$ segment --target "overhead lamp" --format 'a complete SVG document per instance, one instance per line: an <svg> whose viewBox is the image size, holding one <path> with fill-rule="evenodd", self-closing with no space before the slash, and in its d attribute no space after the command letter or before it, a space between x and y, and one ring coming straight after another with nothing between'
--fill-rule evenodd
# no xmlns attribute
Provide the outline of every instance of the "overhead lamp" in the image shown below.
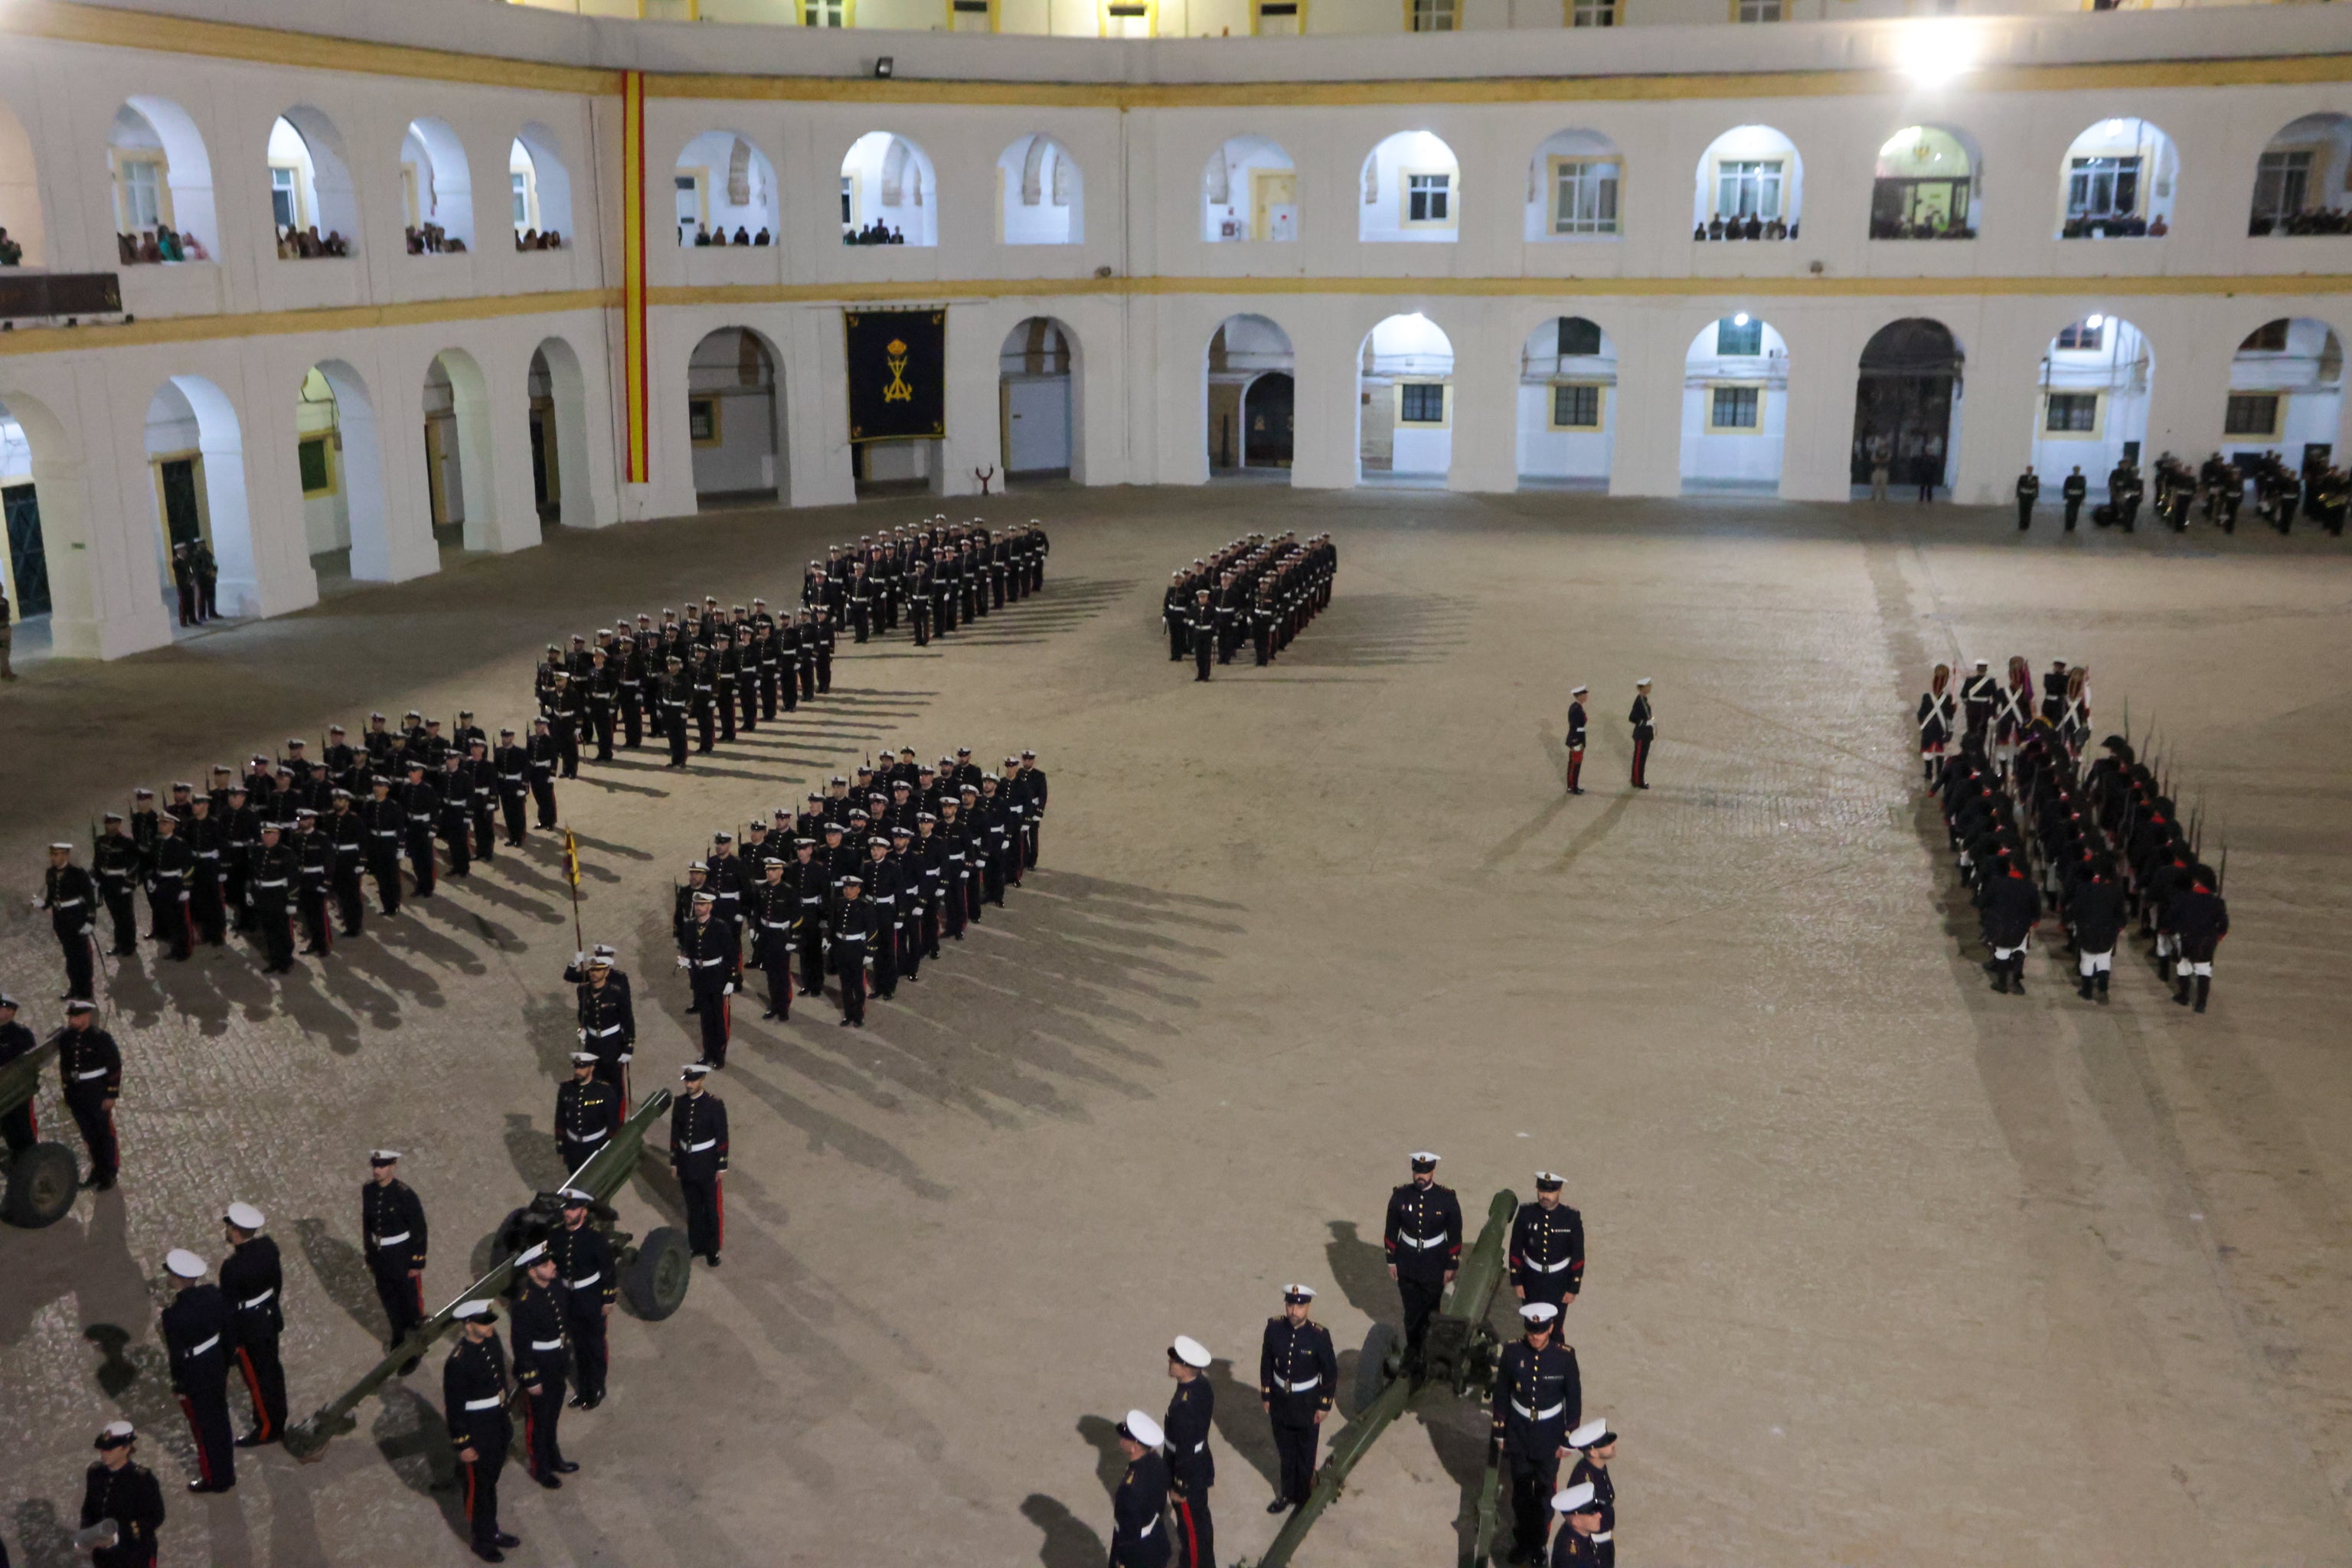
<svg viewBox="0 0 2352 1568"><path fill-rule="evenodd" d="M1733 318L1733 325L1743 328L1750 322L1750 315L1746 312L1738 312Z"/></svg>
<svg viewBox="0 0 2352 1568"><path fill-rule="evenodd" d="M1907 28L1895 50L1899 71L1922 86L1933 87L1946 84L1974 67L1977 51L1973 34L1962 25L1925 21Z"/></svg>

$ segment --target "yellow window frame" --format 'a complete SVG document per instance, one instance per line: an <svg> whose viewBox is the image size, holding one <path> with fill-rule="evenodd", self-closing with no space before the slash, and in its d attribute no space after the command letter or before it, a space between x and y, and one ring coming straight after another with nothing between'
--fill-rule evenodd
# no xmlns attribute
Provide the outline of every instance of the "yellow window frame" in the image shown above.
<svg viewBox="0 0 2352 1568"><path fill-rule="evenodd" d="M1458 229L1460 191L1458 168L1452 170L1437 167L1409 168L1401 166L1396 173L1400 205L1399 228L1426 230ZM1444 219L1413 220L1410 216L1412 178L1445 175L1446 216Z"/></svg>
<svg viewBox="0 0 2352 1568"><path fill-rule="evenodd" d="M1144 10L1145 32L1140 36L1155 39L1158 36L1159 0L1097 0L1098 37L1108 38L1131 36L1114 32L1111 26L1113 5L1141 5Z"/></svg>
<svg viewBox="0 0 2352 1568"><path fill-rule="evenodd" d="M118 231L128 233L138 229L131 221L127 172L131 165L152 164L155 170L158 217L161 224L176 228L169 175L168 157L162 149L134 148L110 148L109 158Z"/></svg>
<svg viewBox="0 0 2352 1568"><path fill-rule="evenodd" d="M722 445L723 401L717 394L688 395L688 425L690 444L696 447L714 447ZM709 410L709 434L706 437L692 436L695 405L698 404L708 404Z"/></svg>
<svg viewBox="0 0 2352 1568"><path fill-rule="evenodd" d="M1547 391L1554 395L1548 399L1546 413L1548 429L1555 432L1596 433L1605 429L1611 389L1608 383L1580 379L1558 379L1548 384ZM1556 416L1558 405L1557 390L1562 387L1591 387L1596 391L1595 417L1590 425L1564 425L1557 422Z"/></svg>
<svg viewBox="0 0 2352 1568"><path fill-rule="evenodd" d="M985 0L985 8L989 33L998 33L1001 29L999 0ZM957 25L959 11L957 0L943 0L946 16L946 30L951 33L959 31Z"/></svg>
<svg viewBox="0 0 2352 1568"><path fill-rule="evenodd" d="M1307 30L1308 0L1286 0L1295 5L1296 32L1297 36L1305 36ZM1253 36L1265 36L1262 25L1262 15L1266 0L1251 0L1251 31Z"/></svg>
<svg viewBox="0 0 2352 1568"><path fill-rule="evenodd" d="M1732 437L1760 437L1765 433L1769 390L1768 383L1756 380L1727 380L1709 381L1706 384L1706 434ZM1756 419L1753 426L1717 426L1715 421L1715 393L1720 389L1749 389L1756 390Z"/></svg>
<svg viewBox="0 0 2352 1568"><path fill-rule="evenodd" d="M1395 427L1401 429L1431 430L1450 429L1454 410L1454 386L1450 381L1423 377L1407 377L1391 382ZM1408 385L1438 385L1441 389L1441 417L1438 421L1409 420L1404 416L1404 387Z"/></svg>
<svg viewBox="0 0 2352 1568"><path fill-rule="evenodd" d="M2105 391L2091 390L2070 392L2064 388L2044 388L2038 404L2036 437L2040 440L2096 442L2104 441L2105 421L2108 416L2111 394ZM2087 431L2068 430L2053 431L2048 427L2049 399L2054 394L2069 395L2089 395L2095 401L2093 427Z"/></svg>
<svg viewBox="0 0 2352 1568"><path fill-rule="evenodd" d="M268 166L273 173L283 169L292 174L291 192L295 218L292 227L298 234L311 226L313 219L309 210L309 203L302 176L302 165L299 161L270 161Z"/></svg>

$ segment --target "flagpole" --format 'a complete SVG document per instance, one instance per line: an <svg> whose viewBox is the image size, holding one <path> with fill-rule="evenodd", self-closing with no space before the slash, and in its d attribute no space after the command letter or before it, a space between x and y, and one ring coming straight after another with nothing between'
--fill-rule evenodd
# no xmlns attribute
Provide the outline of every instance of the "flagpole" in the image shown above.
<svg viewBox="0 0 2352 1568"><path fill-rule="evenodd" d="M566 879L569 884L575 928L575 951L584 951L584 940L582 934L579 903L580 869L575 839L568 826L563 828Z"/></svg>

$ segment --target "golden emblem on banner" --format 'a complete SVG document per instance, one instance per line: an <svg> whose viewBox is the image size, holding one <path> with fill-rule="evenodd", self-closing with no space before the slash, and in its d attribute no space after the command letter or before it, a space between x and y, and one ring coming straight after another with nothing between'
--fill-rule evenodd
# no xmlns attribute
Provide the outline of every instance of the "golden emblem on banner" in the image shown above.
<svg viewBox="0 0 2352 1568"><path fill-rule="evenodd" d="M887 362L892 376L883 391L883 401L913 401L913 390L905 380L903 373L908 363L908 345L895 337L886 347Z"/></svg>

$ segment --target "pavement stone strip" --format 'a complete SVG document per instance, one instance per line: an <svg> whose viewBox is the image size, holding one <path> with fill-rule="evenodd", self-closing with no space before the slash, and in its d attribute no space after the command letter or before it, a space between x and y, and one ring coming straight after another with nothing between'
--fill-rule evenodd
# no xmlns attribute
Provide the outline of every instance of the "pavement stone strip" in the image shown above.
<svg viewBox="0 0 2352 1568"><path fill-rule="evenodd" d="M1582 1291L1563 1314L1588 1415L1616 1429L1617 1560L1641 1564L2352 1563L2352 1067L2339 938L2352 860L2352 564L2320 537L2016 533L2005 510L1253 489L1043 490L972 510L1051 533L1045 592L933 645L843 643L829 697L669 773L651 745L558 786L582 854L582 929L636 980L638 1093L673 1082L699 1037L672 955L672 885L709 841L880 750L1036 752L1054 784L1041 866L960 948L854 1031L811 1001L781 1024L734 1014L725 1258L664 1321L614 1315L608 1399L562 1421L567 1485L542 1492L509 1460L500 1511L516 1563L1103 1563L1112 1534L1123 1412L1166 1408L1165 1349L1181 1333L1208 1350L1222 1562L1265 1552L1278 1465L1251 1356L1288 1282L1309 1284L1339 1353L1325 1454L1368 1409L1401 1303L1382 1251L1382 1213L1412 1151L1435 1151L1474 1237L1493 1195L1557 1170L1589 1244ZM487 1269L502 1219L562 1177L551 1116L573 1040L572 909L558 838L541 835L281 978L243 944L106 962L106 1024L123 1047L122 1180L43 1230L0 1228L0 1536L15 1563L65 1566L100 1427L128 1419L165 1493L163 1564L402 1567L470 1562L436 1351L312 1463L242 1449L233 1492L189 1496L198 1468L157 1330L174 1247L219 1262L224 1205L257 1205L284 1256L285 1365L298 1419L371 1365L384 1329L358 1231L370 1150L393 1148L431 1217L430 1308ZM46 846L152 787L382 709L524 726L545 634L705 595L796 603L800 563L830 541L912 520L878 502L830 511L737 510L550 540L107 665L37 664L0 699L0 979L41 1037L60 1023L61 964L38 895ZM2231 935L2204 1016L2119 951L2109 1005L2079 1001L2052 921L2027 957L2025 996L1998 995L1917 756L1914 708L1935 663L2089 667L2096 731L2158 731L2175 790L2230 848ZM1428 1389L1363 1457L1295 1559L1305 1564L1455 1563L1486 1466L1485 1409ZM1160 613L1171 571L1238 532L1294 531L1337 545L1332 603L1277 659L1177 680ZM684 1221L661 1131L612 1206L633 1234ZM1656 717L1646 792L1630 790L1628 706L1647 676ZM1590 685L1583 796L1563 793L1565 710ZM72 1139L52 1080L38 1103L44 1133Z"/></svg>

